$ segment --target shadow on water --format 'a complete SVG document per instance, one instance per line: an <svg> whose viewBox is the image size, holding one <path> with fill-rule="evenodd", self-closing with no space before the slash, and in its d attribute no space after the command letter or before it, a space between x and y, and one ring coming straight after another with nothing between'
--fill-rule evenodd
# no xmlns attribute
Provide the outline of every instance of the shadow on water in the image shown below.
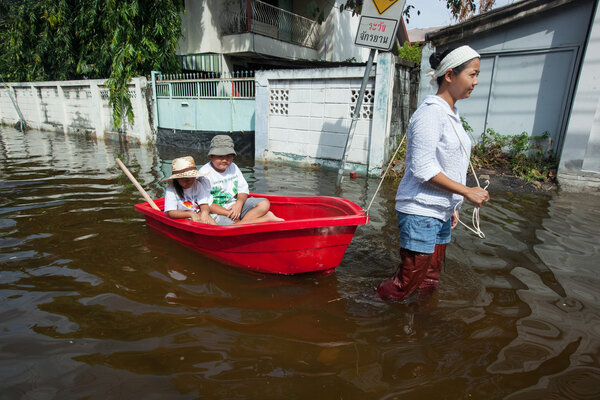
<svg viewBox="0 0 600 400"><path fill-rule="evenodd" d="M393 272L399 260L394 207L395 184L385 182L370 211L370 223L359 228L341 264L332 275L273 276L225 267L147 228L142 217L131 206L143 200L113 162L119 154L152 197L162 197L165 185L159 181L170 173L170 160L181 155L193 154L199 166L207 160L206 151L136 147L75 136L0 128L0 398L226 398L463 399L587 399L600 397L598 269L600 212L599 197L563 194L541 195L508 193L492 186L492 201L481 212L485 241L476 238L463 229L455 230L440 288L430 299L418 298L406 304L383 303L373 288ZM302 168L275 162L260 163L242 154L236 160L254 191L287 195L339 195L366 207L378 186L378 179L345 180L339 193L335 189L336 172ZM470 207L466 207L462 218L469 219Z"/></svg>

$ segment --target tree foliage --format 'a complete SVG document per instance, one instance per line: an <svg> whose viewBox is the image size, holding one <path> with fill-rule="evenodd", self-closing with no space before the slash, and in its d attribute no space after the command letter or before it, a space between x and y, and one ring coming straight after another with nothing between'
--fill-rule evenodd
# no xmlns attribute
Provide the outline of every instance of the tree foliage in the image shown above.
<svg viewBox="0 0 600 400"><path fill-rule="evenodd" d="M475 0L446 0L446 6L450 11L454 19L461 21L461 22L472 17L476 12L477 8ZM364 0L346 0L346 2L340 5L340 11L351 10L355 14L360 14ZM488 11L492 8L495 3L495 0L479 0L479 11L480 13ZM406 5L403 14L407 22L410 18L411 14L411 10L416 10L418 16L421 11L412 5Z"/></svg>
<svg viewBox="0 0 600 400"><path fill-rule="evenodd" d="M477 8L474 0L447 0L447 7L450 11L454 19L461 22L466 20L472 17L476 14ZM495 5L495 0L479 0L479 13L483 13L489 11Z"/></svg>
<svg viewBox="0 0 600 400"><path fill-rule="evenodd" d="M411 45L408 41L405 41L403 45L398 47L398 57L405 60L412 62L416 64L420 64L422 55L422 46L418 44Z"/></svg>
<svg viewBox="0 0 600 400"><path fill-rule="evenodd" d="M0 73L5 81L39 81L95 78L99 79L106 78L114 117L114 128L119 127L125 114L132 123L133 115L127 85L134 76L147 75L153 70L176 71L177 63L175 53L181 33L181 19L179 13L183 11L183 0L35 0L9 1L5 0L0 2L1 27L0 32Z"/></svg>

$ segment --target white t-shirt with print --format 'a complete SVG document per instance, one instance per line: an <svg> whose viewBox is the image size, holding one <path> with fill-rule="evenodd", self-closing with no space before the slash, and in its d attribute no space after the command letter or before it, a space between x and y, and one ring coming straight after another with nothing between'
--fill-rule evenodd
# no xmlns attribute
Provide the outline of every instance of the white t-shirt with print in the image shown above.
<svg viewBox="0 0 600 400"><path fill-rule="evenodd" d="M171 182L167 187L165 195L164 211L180 210L184 211L189 210L199 212L201 204L206 204L210 206L211 202L210 189L210 184L208 180L199 177L189 189L183 189L183 198L179 197L173 184Z"/></svg>
<svg viewBox="0 0 600 400"><path fill-rule="evenodd" d="M209 174L203 177L210 182L210 193L212 197L212 201L216 204L225 208L229 208L236 202L238 193L249 193L248 185L241 171L236 165L235 163L231 163L224 172L218 172L212 167L211 162L209 162L200 168L200 171Z"/></svg>

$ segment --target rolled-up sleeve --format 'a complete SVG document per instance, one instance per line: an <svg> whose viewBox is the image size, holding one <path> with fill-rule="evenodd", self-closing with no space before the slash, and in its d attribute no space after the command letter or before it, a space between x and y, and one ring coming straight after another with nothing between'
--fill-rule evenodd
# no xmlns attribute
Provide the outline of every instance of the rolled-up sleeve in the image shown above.
<svg viewBox="0 0 600 400"><path fill-rule="evenodd" d="M238 193L244 193L249 194L249 187L240 169L239 169L236 164L236 173L237 177L238 187L237 186Z"/></svg>
<svg viewBox="0 0 600 400"><path fill-rule="evenodd" d="M164 212L172 211L173 210L177 210L178 206L177 201L177 195L175 189L172 185L173 184L169 184L166 189L165 195L164 208Z"/></svg>
<svg viewBox="0 0 600 400"><path fill-rule="evenodd" d="M411 123L409 134L409 146L412 160L411 167L411 171L415 178L421 182L427 181L439 174L442 170L436 155L438 145L443 127L446 112L436 105L430 105L417 115L416 113Z"/></svg>
<svg viewBox="0 0 600 400"><path fill-rule="evenodd" d="M197 204L206 204L210 205L213 201L212 196L210 193L211 186L208 180L204 178L200 178L197 182L199 183L197 198Z"/></svg>

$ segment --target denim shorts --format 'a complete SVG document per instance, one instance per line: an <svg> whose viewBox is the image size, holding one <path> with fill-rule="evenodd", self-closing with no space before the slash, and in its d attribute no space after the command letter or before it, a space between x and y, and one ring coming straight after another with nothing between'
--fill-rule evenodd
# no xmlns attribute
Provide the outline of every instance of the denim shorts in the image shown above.
<svg viewBox="0 0 600 400"><path fill-rule="evenodd" d="M449 243L451 238L451 217L445 222L436 218L402 213L397 211L398 224L400 232L401 247L413 251L423 253L434 253L435 245Z"/></svg>

